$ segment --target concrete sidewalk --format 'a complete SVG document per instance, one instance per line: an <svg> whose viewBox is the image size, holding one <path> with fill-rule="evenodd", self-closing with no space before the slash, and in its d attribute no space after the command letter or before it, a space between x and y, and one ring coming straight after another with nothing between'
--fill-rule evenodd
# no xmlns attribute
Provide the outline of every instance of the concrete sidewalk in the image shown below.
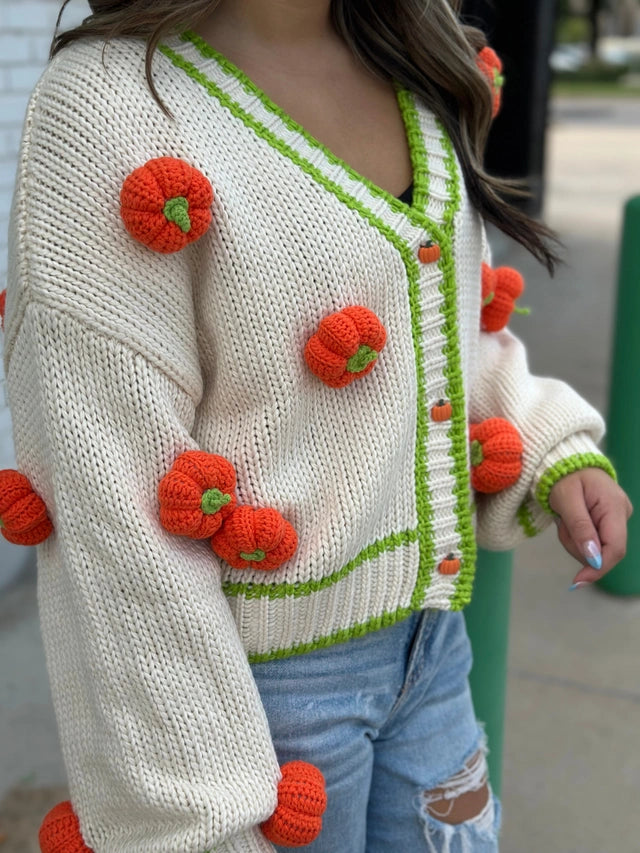
<svg viewBox="0 0 640 853"><path fill-rule="evenodd" d="M567 591L577 564L563 550L552 530L518 549L513 591L503 799L505 816L501 853L637 853L640 849L640 812L637 808L640 778L640 599L615 599L592 589ZM497 239L495 263L516 265L527 277L527 291L521 302L533 309L530 317L515 317L511 328L528 343L532 372L564 378L603 412L605 408L621 205L629 194L640 194L640 104L633 101L562 101L555 102L551 133L547 221L558 230L568 249L567 262L553 281L527 254ZM0 853L38 853L37 829L46 810L66 794L38 627L34 571L31 567L0 599L0 835Z"/></svg>

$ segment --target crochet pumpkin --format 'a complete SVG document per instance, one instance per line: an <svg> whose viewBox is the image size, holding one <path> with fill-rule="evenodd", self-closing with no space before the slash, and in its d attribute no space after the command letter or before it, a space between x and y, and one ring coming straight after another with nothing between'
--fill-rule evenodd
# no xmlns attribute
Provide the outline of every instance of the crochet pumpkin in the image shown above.
<svg viewBox="0 0 640 853"><path fill-rule="evenodd" d="M369 373L375 365L379 354L386 344L386 331L379 319L372 311L362 306L349 306L324 318L321 322L316 333L310 338L305 348L304 356L309 369L329 387L340 388Z"/></svg>
<svg viewBox="0 0 640 853"><path fill-rule="evenodd" d="M438 569L441 574L446 575L451 575L456 574L460 571L461 565L461 560L452 553L450 553L446 558L439 563Z"/></svg>
<svg viewBox="0 0 640 853"><path fill-rule="evenodd" d="M16 470L6 469L0 471L0 531L6 540L14 544L27 545L36 545L46 540L53 530L53 526L48 516L45 503L34 491L28 478Z"/></svg>
<svg viewBox="0 0 640 853"><path fill-rule="evenodd" d="M484 493L495 493L514 485L521 475L523 446L518 429L506 420L501 418L490 418L478 424L470 424L471 460L471 483L476 491Z"/></svg>
<svg viewBox="0 0 640 853"><path fill-rule="evenodd" d="M137 240L152 249L162 253L172 253L180 250L203 235L209 227L212 217L210 209L213 199L213 192L210 182L201 172L181 159L169 157L161 157L150 160L129 174L123 184L120 194L121 215L127 231Z"/></svg>
<svg viewBox="0 0 640 853"><path fill-rule="evenodd" d="M290 523L284 519L277 510L267 507L255 507L242 505L236 507L225 521L220 529L210 540L213 551L235 569L244 569L275 570L294 555L298 542L296 532Z"/></svg>
<svg viewBox="0 0 640 853"><path fill-rule="evenodd" d="M482 263L482 297L481 326L484 331L495 332L504 328L507 324L512 312L524 314L529 313L527 309L517 309L514 302L520 297L524 290L524 279L518 271L509 267L501 267L493 270L488 264Z"/></svg>
<svg viewBox="0 0 640 853"><path fill-rule="evenodd" d="M197 450L185 452L178 457L170 470L159 483L158 494L160 505L160 520L163 527L173 534L186 536L196 539L209 538L219 530L225 518L232 513L237 503L236 490L236 474L233 465L222 456Z"/></svg>
<svg viewBox="0 0 640 853"><path fill-rule="evenodd" d="M500 111L502 99L502 88L504 84L504 78L502 74L503 68L502 62L498 56L492 48L485 46L477 55L476 61L479 69L487 79L492 88L493 96L493 101L492 116L495 118Z"/></svg>
<svg viewBox="0 0 640 853"><path fill-rule="evenodd" d="M314 765L300 761L293 761L281 766L282 778L278 786L278 804L275 811L268 820L261 825L261 829L266 838L274 844L287 847L301 847L310 844L320 833L322 826L322 815L326 809L327 801L324 776Z"/></svg>
<svg viewBox="0 0 640 853"><path fill-rule="evenodd" d="M0 293L0 326L3 332L4 330L4 322L6 307L6 297L7 293L6 288Z"/></svg>
<svg viewBox="0 0 640 853"><path fill-rule="evenodd" d="M41 853L91 853L91 849L85 845L80 831L79 822L70 801L63 801L58 804L47 813L41 825L39 833L39 842Z"/></svg>

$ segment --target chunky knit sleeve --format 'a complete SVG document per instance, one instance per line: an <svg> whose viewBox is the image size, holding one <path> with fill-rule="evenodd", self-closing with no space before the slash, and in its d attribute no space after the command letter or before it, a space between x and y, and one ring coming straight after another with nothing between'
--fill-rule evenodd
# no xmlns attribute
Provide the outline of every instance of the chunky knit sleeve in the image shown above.
<svg viewBox="0 0 640 853"><path fill-rule="evenodd" d="M472 435L471 447L472 465L482 466L485 460L498 463L490 476L501 470L505 470L508 486L499 489L499 483L489 483L497 492L475 492L477 518L476 531L478 545L491 550L507 550L548 527L554 516L547 499L551 488L562 476L585 467L600 467L615 478L615 472L610 462L597 447L605 432L605 424L600 414L574 390L561 380L534 376L529 371L526 349L521 340L506 328L495 331L481 331L476 377L470 395L470 428L496 418L504 419L514 429L503 433L488 428ZM518 471L509 472L508 464L517 457L522 461ZM485 262L490 263L488 246L485 250Z"/></svg>
<svg viewBox="0 0 640 853"><path fill-rule="evenodd" d="M169 534L159 521L158 484L180 453L196 448L191 433L201 389L190 292L192 272L188 252L157 253L133 240L122 225L118 198L123 177L137 164L176 145L171 137L127 143L127 113L117 114L123 96L117 76L108 88L94 54L86 74L95 76L95 97L73 62L54 63L33 94L26 119L10 225L10 261L4 358L17 464L46 504L54 531L38 548L39 600L43 640L72 800L86 844L98 853L205 853L257 853L273 850L257 827L276 807L279 770L259 695L219 580L219 566L208 542Z"/></svg>

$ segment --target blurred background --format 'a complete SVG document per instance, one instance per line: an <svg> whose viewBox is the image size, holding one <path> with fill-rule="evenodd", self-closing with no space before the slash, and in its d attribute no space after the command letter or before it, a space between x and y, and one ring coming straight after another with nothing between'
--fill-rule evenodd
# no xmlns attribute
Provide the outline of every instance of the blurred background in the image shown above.
<svg viewBox="0 0 640 853"><path fill-rule="evenodd" d="M629 196L640 195L640 0L467 0L464 10L467 20L482 27L505 63L506 81L503 110L495 123L487 156L488 167L497 174L525 178L533 194L523 205L556 229L565 245L565 262L553 280L520 248L493 231L494 265L513 265L524 273L528 287L520 302L532 308L530 316L515 316L510 328L528 344L532 372L565 379L606 415L622 208ZM504 819L502 853L638 853L640 849L640 659L640 597L615 598L595 588L567 591L576 567L550 530L517 549L512 592L503 781ZM0 853L37 853L37 828L45 812L67 794L38 626L34 549L12 546L0 536ZM0 291L5 287L7 231L19 141L27 98L45 66L60 2L53 0L0 0ZM4 398L4 379L0 374L0 468L14 467L10 417ZM71 0L62 19L63 28L75 26L90 12L84 0ZM640 380L628 390L637 400Z"/></svg>

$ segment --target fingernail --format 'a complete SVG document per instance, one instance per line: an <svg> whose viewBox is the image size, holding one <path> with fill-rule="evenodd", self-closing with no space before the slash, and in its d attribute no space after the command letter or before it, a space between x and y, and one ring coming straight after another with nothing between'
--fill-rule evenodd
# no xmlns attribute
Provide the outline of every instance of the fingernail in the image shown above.
<svg viewBox="0 0 640 853"><path fill-rule="evenodd" d="M602 559L600 550L596 542L592 540L590 540L583 545L583 551L586 557L588 564L593 568L600 571L602 567Z"/></svg>
<svg viewBox="0 0 640 853"><path fill-rule="evenodd" d="M569 587L569 591L579 589L586 586L592 585L588 582L578 582Z"/></svg>

